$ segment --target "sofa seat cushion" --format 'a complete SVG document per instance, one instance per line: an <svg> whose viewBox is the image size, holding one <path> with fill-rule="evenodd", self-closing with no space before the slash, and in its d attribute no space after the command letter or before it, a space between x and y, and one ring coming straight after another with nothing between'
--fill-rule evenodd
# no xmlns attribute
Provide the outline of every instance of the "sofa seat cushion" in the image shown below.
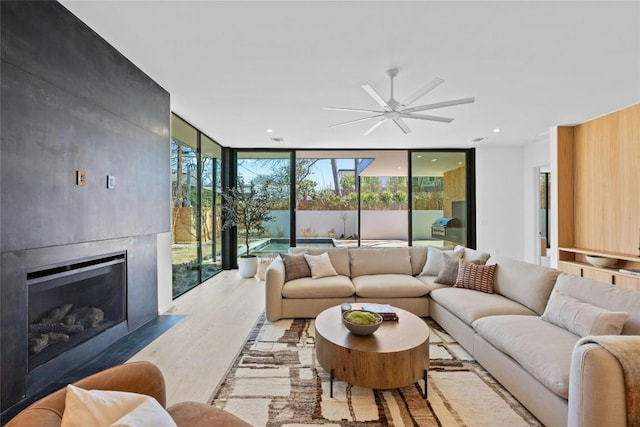
<svg viewBox="0 0 640 427"><path fill-rule="evenodd" d="M338 298L351 296L355 293L355 289L349 277L338 275L313 279L308 277L296 279L285 283L282 288L282 296L286 298Z"/></svg>
<svg viewBox="0 0 640 427"><path fill-rule="evenodd" d="M506 315L508 316L494 316L482 318L475 321L472 326L479 335L498 349L512 358L528 372L553 392L564 399L568 399L569 377L572 353L575 345L580 338L568 331L544 321L540 317L531 316Z"/></svg>
<svg viewBox="0 0 640 427"><path fill-rule="evenodd" d="M450 288L450 286L442 284L436 283L437 276L418 275L420 276L415 276L416 278L417 279L426 284L429 289L429 293L430 292L436 289L445 288Z"/></svg>
<svg viewBox="0 0 640 427"><path fill-rule="evenodd" d="M520 304L497 294L490 294L468 289L448 287L434 290L429 294L433 300L470 326L476 320L483 317L498 315L512 314L538 316L536 313Z"/></svg>
<svg viewBox="0 0 640 427"><path fill-rule="evenodd" d="M373 275L367 275L355 277L352 279L355 289L357 297L370 298L391 298L418 297L427 295L430 289L427 285L413 276L400 274L377 274Z"/></svg>

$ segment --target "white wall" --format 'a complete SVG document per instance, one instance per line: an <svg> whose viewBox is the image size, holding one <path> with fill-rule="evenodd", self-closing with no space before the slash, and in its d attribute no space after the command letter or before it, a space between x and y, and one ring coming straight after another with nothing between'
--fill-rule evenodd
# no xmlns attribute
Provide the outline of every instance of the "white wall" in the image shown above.
<svg viewBox="0 0 640 427"><path fill-rule="evenodd" d="M344 233L346 237L357 233L357 211L308 211L300 210L296 212L296 224L297 228L296 232L298 237L302 236L302 227L310 227L318 232L319 237L326 237L330 228L334 228L336 237L340 236ZM347 217L344 223L341 215L346 213Z"/></svg>
<svg viewBox="0 0 640 427"><path fill-rule="evenodd" d="M520 147L513 148L495 147L478 147L476 151L476 209L477 248L492 254L518 259L524 259L524 236L527 232L523 233L524 221L524 198L522 172L524 168L524 149Z"/></svg>
<svg viewBox="0 0 640 427"><path fill-rule="evenodd" d="M550 166L550 144L548 139L544 139L530 144L523 147L523 173L524 195L523 206L524 210L523 215L523 230L524 248L523 259L528 262L539 263L540 247L539 224L540 218L539 201L539 171L541 167L546 167Z"/></svg>
<svg viewBox="0 0 640 427"><path fill-rule="evenodd" d="M434 221L444 215L443 210L412 210L413 221L412 228L413 240L427 240L432 238L431 231L431 227Z"/></svg>
<svg viewBox="0 0 640 427"><path fill-rule="evenodd" d="M160 314L165 312L173 305L172 276L172 261L171 238L171 232L157 234L157 266L158 288L158 311Z"/></svg>
<svg viewBox="0 0 640 427"><path fill-rule="evenodd" d="M388 210L386 211L361 211L361 239L368 240L408 240L408 210Z"/></svg>

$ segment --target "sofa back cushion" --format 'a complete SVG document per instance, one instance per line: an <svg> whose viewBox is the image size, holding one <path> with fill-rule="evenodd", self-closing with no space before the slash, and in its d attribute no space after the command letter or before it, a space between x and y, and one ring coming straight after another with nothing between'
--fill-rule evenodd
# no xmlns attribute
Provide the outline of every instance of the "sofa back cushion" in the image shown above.
<svg viewBox="0 0 640 427"><path fill-rule="evenodd" d="M348 248L341 247L321 248L292 247L288 249L290 254L302 254L306 253L310 255L319 255L326 252L329 256L329 258L333 267L339 275L350 276L349 255Z"/></svg>
<svg viewBox="0 0 640 427"><path fill-rule="evenodd" d="M545 310L548 300L557 278L560 273L558 270L534 264L505 257L491 256L486 264L489 265L497 264L496 273L494 279L494 292L504 296L521 304L541 315Z"/></svg>
<svg viewBox="0 0 640 427"><path fill-rule="evenodd" d="M412 270L412 275L416 276L420 274L426 262L427 258L427 246L409 246L410 255L410 259Z"/></svg>
<svg viewBox="0 0 640 427"><path fill-rule="evenodd" d="M622 332L623 335L640 335L640 292L607 284L593 280L572 275L565 273L559 275L556 284L555 289L563 294L598 307L613 311L624 312L629 312L629 317L625 323Z"/></svg>
<svg viewBox="0 0 640 427"><path fill-rule="evenodd" d="M403 248L353 248L349 249L350 262L351 266L351 277L376 274L403 274L412 275L412 266L410 260L410 254L408 246Z"/></svg>

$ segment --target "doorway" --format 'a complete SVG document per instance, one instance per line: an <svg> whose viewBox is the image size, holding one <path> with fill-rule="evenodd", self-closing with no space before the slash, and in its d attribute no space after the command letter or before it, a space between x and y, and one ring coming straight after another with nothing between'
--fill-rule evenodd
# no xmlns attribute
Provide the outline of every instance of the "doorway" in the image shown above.
<svg viewBox="0 0 640 427"><path fill-rule="evenodd" d="M537 206L537 215L539 242L539 246L538 256L539 264L546 266L550 266L550 254L549 250L551 246L550 237L550 224L551 176L549 166L539 168L539 179L538 190L539 194Z"/></svg>

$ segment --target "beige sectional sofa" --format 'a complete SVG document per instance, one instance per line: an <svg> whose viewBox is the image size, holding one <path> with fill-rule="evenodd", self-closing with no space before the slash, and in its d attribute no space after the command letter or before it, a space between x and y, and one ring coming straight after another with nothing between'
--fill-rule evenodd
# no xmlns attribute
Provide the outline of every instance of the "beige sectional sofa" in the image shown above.
<svg viewBox="0 0 640 427"><path fill-rule="evenodd" d="M266 316L271 322L280 318L314 317L326 308L345 302L382 302L408 310L421 317L432 317L546 426L627 426L627 413L623 372L619 361L598 344L582 343L581 337L603 324L602 319L614 319L602 327L617 334L634 336L640 360L640 293L563 273L553 269L503 257L492 256L486 261L487 265L497 265L493 282L493 294L435 283L435 275L422 275L428 261L427 248L340 248L318 249L291 248L290 253L328 254L337 275L314 279L305 277L285 282L285 266L279 256L268 268L266 274ZM462 259L486 260L478 251L466 248Z"/></svg>

